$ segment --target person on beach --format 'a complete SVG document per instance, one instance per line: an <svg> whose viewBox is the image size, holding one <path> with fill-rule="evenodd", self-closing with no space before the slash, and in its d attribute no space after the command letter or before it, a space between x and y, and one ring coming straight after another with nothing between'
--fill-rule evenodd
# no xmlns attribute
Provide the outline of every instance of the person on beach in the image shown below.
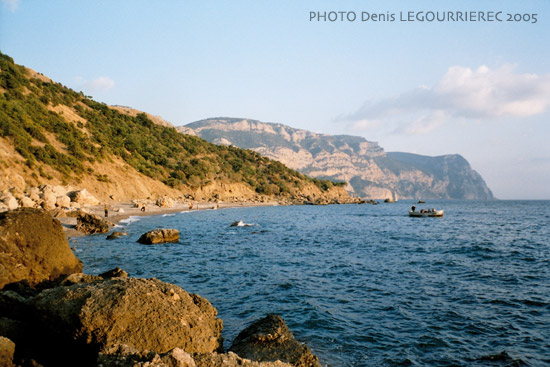
<svg viewBox="0 0 550 367"><path fill-rule="evenodd" d="M141 208L141 212L145 212L145 204L142 204Z"/></svg>
<svg viewBox="0 0 550 367"><path fill-rule="evenodd" d="M105 213L105 217L108 217L108 213L109 209L107 204L105 204L104 209Z"/></svg>
<svg viewBox="0 0 550 367"><path fill-rule="evenodd" d="M190 202L189 205L189 210L192 210L193 208L193 202Z"/></svg>

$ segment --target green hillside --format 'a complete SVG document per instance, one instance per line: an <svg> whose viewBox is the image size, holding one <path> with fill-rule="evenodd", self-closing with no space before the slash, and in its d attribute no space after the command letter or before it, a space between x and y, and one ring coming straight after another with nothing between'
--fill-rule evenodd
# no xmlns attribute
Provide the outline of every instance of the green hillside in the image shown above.
<svg viewBox="0 0 550 367"><path fill-rule="evenodd" d="M300 189L305 182L312 182L322 190L326 190L334 185L331 181L312 179L277 162L268 159L252 151L226 146L217 146L197 137L180 134L173 128L156 125L143 113L131 116L119 112L102 103L97 102L58 83L46 81L30 75L27 69L14 63L12 58L0 52L0 136L6 138L24 158L26 166L33 170L33 176L48 176L43 167L48 166L59 172L67 180L76 180L84 175L95 175L90 163L105 161L117 157L147 176L161 181L174 188L186 186L191 188L207 184L213 180L231 183L247 182L258 194L284 195ZM70 122L61 114L51 110L58 105L67 106L82 118L84 122ZM97 174L98 181L110 179Z"/></svg>

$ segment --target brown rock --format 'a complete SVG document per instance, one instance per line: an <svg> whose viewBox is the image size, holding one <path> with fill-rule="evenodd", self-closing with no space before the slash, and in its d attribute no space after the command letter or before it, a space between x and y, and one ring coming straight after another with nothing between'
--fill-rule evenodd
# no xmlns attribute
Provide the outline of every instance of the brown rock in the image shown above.
<svg viewBox="0 0 550 367"><path fill-rule="evenodd" d="M221 331L223 322L216 317L217 311L208 301L197 295L191 294L176 286L154 279L114 278L91 283L57 287L43 291L30 302L34 309L34 314L38 318L37 323L45 334L49 334L53 348L65 351L69 347L74 353L73 357L59 353L58 358L79 358L83 355L97 358L98 351L108 349L120 344L126 345L139 351L147 350L156 353L165 353L175 348L179 348L188 353L209 353L220 349L222 345ZM65 360L58 364L70 365L69 361Z"/></svg>
<svg viewBox="0 0 550 367"><path fill-rule="evenodd" d="M107 233L109 230L109 223L98 216L93 214L83 213L81 212L77 218L77 223L76 228L77 230L87 234L102 233Z"/></svg>
<svg viewBox="0 0 550 367"><path fill-rule="evenodd" d="M244 359L231 352L225 354L215 353L204 353L191 355L178 347L166 353L160 354L147 351L141 352L126 345L119 345L109 350L100 352L96 365L101 365L104 367L291 367L291 365L280 361L274 362L257 362Z"/></svg>
<svg viewBox="0 0 550 367"><path fill-rule="evenodd" d="M106 279L108 278L112 278L119 277L126 278L130 275L127 272L122 269L118 267L108 271L101 274L99 274L99 276Z"/></svg>
<svg viewBox="0 0 550 367"><path fill-rule="evenodd" d="M96 364L105 367L196 367L193 357L188 353L179 348L175 348L167 353L159 354L148 351L140 351L125 345L117 345L100 352Z"/></svg>
<svg viewBox="0 0 550 367"><path fill-rule="evenodd" d="M64 275L82 271L82 265L71 250L64 233L60 222L41 210L29 208L23 208L5 213L0 213L0 290L7 284L26 279L32 286L43 281L52 280Z"/></svg>
<svg viewBox="0 0 550 367"><path fill-rule="evenodd" d="M280 316L271 314L255 322L240 333L233 342L230 350L236 353L241 357L257 361L275 361L279 360L290 364L297 367L321 367L318 359L307 346L297 341L292 333L284 321Z"/></svg>
<svg viewBox="0 0 550 367"><path fill-rule="evenodd" d="M268 362L258 362L245 359L232 352L229 352L225 354L214 353L204 354L199 354L194 356L196 367L235 367L239 366L248 367L291 367L292 365L280 361Z"/></svg>
<svg viewBox="0 0 550 367"><path fill-rule="evenodd" d="M0 366L5 367L13 367L13 358L15 350L15 345L10 339L0 336Z"/></svg>
<svg viewBox="0 0 550 367"><path fill-rule="evenodd" d="M128 233L124 232L114 231L105 238L108 240L112 240L120 238L120 237L128 235Z"/></svg>
<svg viewBox="0 0 550 367"><path fill-rule="evenodd" d="M144 234L139 238L137 242L144 244L154 244L170 242L179 242L179 231L175 229L155 229Z"/></svg>

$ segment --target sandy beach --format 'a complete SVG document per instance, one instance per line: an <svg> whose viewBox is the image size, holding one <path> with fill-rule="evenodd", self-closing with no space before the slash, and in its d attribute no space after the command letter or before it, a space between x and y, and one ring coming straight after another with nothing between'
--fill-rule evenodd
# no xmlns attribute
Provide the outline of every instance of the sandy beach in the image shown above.
<svg viewBox="0 0 550 367"><path fill-rule="evenodd" d="M266 206L276 206L281 204L277 202L257 202L247 201L245 202L217 203L207 202L195 202L191 210L188 203L176 203L170 207L162 207L152 204L146 205L144 212L133 203L117 203L109 204L108 216L105 217L104 205L89 206L83 207L82 210L89 213L97 215L109 222L115 225L131 216L146 216L159 215L199 210L210 210L241 207ZM86 234L76 230L77 217L56 217L62 224L64 230L68 238L80 236L84 236Z"/></svg>

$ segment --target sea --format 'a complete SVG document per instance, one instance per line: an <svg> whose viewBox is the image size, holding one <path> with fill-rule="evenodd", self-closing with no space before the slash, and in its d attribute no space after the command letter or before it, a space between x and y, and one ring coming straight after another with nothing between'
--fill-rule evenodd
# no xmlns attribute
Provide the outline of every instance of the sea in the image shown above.
<svg viewBox="0 0 550 367"><path fill-rule="evenodd" d="M204 296L216 307L223 322L224 347L228 349L236 335L252 322L270 313L281 315L298 340L307 344L319 358L323 366L550 366L550 201L429 201L415 207L444 209L443 218L410 218L407 213L414 201L401 201L376 205L282 206L204 210L146 217L131 217L119 224L129 235L109 242L101 235L72 238L69 243L83 263L85 272L95 275L119 266L135 277L154 278L179 285L186 291ZM180 243L145 245L136 242L140 235L155 228L174 228L180 231ZM229 226L238 220L250 226Z"/></svg>

